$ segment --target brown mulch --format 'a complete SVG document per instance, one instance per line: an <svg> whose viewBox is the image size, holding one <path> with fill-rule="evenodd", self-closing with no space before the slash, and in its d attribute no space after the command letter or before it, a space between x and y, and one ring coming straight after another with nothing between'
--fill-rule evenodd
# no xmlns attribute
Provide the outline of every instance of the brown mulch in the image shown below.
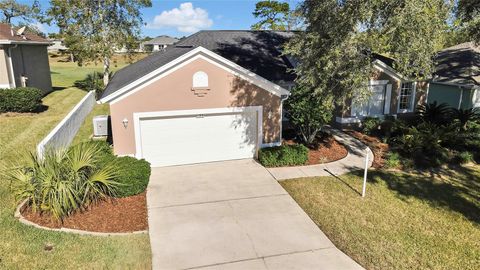
<svg viewBox="0 0 480 270"><path fill-rule="evenodd" d="M73 229L97 232L109 232L111 233L140 231L148 229L146 198L146 192L137 195L124 198L111 198L99 202L90 206L84 211L79 211L67 217L61 222L55 220L48 214L40 214L39 211L33 213L30 207L26 207L21 211L24 218L39 225L51 228L59 228L63 227Z"/></svg>
<svg viewBox="0 0 480 270"><path fill-rule="evenodd" d="M379 138L363 134L363 133L357 131L351 130L346 130L345 132L357 139L368 146L372 151L374 155L374 158L372 166L375 168L381 168L384 166L385 162L385 156L388 152L389 148L388 144L382 142Z"/></svg>
<svg viewBox="0 0 480 270"><path fill-rule="evenodd" d="M334 139L333 136L325 136L322 138L318 139L314 148L309 148L308 158L307 165L312 165L326 163L336 161L346 157L348 152L346 148L341 144ZM296 142L292 140L286 140L285 143L290 144L296 144Z"/></svg>

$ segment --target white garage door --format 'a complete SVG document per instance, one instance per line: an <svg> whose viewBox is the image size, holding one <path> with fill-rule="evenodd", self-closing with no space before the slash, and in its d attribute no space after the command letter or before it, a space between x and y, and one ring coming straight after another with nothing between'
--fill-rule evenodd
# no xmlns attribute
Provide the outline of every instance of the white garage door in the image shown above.
<svg viewBox="0 0 480 270"><path fill-rule="evenodd" d="M258 138L257 133L258 126L256 110L239 113L174 116L155 118L141 118L140 123L141 155L154 166L164 166L199 163L226 160L248 158L252 158L255 153Z"/></svg>

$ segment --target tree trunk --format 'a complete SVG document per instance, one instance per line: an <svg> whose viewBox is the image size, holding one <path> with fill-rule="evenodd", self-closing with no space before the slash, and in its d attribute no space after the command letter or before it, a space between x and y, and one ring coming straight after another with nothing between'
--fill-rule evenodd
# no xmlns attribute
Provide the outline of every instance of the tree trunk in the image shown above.
<svg viewBox="0 0 480 270"><path fill-rule="evenodd" d="M104 67L103 78L104 86L107 86L108 82L109 84L110 67L110 59L108 57L104 57L103 64L104 62Z"/></svg>

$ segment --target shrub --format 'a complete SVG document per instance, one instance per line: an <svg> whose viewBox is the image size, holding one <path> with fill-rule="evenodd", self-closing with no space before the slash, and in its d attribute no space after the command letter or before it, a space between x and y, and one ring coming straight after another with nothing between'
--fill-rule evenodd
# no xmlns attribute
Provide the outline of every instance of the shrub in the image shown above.
<svg viewBox="0 0 480 270"><path fill-rule="evenodd" d="M118 185L114 179L118 176L118 167L112 162L104 165L100 160L101 148L91 143L82 143L66 149L55 151L47 151L43 159L32 153L29 160L29 165L9 171L6 176L11 180L11 186L16 199L21 200L28 199L33 211L49 212L55 219L62 219L77 210L84 209L90 204L104 197L114 195Z"/></svg>
<svg viewBox="0 0 480 270"><path fill-rule="evenodd" d="M379 131L381 123L381 120L377 118L371 117L366 117L362 122L362 129L363 133L370 135L373 135Z"/></svg>
<svg viewBox="0 0 480 270"><path fill-rule="evenodd" d="M43 94L42 90L35 88L31 88L25 87L23 88L0 89L0 113L7 112L33 112L37 110L41 107L42 103L41 101Z"/></svg>
<svg viewBox="0 0 480 270"><path fill-rule="evenodd" d="M90 91L94 90L96 94L97 98L99 98L103 92L105 88L103 81L103 74L102 74L98 72L92 72L94 73L87 74L85 78L82 80L78 80L74 82L74 86L86 91Z"/></svg>
<svg viewBox="0 0 480 270"><path fill-rule="evenodd" d="M119 174L116 180L120 184L115 195L117 197L126 197L136 195L140 193L144 192L147 187L149 180L151 172L150 163L143 159L139 160L135 158L126 156L116 158L115 164L119 167Z"/></svg>
<svg viewBox="0 0 480 270"><path fill-rule="evenodd" d="M385 167L388 168L398 168L401 164L401 159L399 154L395 152L391 152L387 153L385 161Z"/></svg>
<svg viewBox="0 0 480 270"><path fill-rule="evenodd" d="M455 155L455 161L459 163L460 164L464 164L469 163L474 161L474 155L471 153L467 151L463 151L465 152L461 152Z"/></svg>
<svg viewBox="0 0 480 270"><path fill-rule="evenodd" d="M258 157L260 162L263 166L270 167L290 166L297 165L303 165L307 162L308 158L308 148L303 145L284 145L280 146L260 149Z"/></svg>
<svg viewBox="0 0 480 270"><path fill-rule="evenodd" d="M450 123L452 119L452 112L446 103L437 104L436 101L430 104L422 105L418 106L418 109L416 113L417 116L421 121L436 125L445 125Z"/></svg>

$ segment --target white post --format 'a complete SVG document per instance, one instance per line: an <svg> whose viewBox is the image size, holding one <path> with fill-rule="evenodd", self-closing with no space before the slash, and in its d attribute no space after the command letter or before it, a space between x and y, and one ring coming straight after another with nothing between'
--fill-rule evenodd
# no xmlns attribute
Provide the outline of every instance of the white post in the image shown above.
<svg viewBox="0 0 480 270"><path fill-rule="evenodd" d="M366 187L367 175L368 169L369 157L368 153L369 154L368 148L366 149L365 162L364 178L363 180L362 197L365 197Z"/></svg>

